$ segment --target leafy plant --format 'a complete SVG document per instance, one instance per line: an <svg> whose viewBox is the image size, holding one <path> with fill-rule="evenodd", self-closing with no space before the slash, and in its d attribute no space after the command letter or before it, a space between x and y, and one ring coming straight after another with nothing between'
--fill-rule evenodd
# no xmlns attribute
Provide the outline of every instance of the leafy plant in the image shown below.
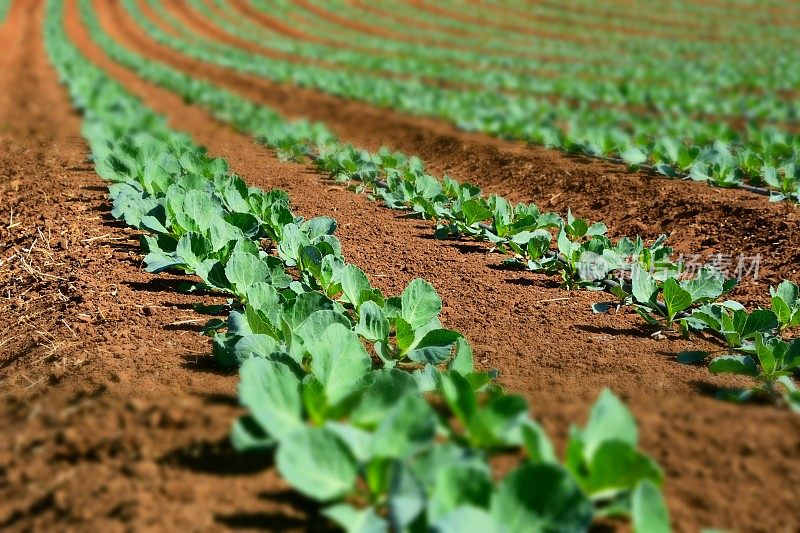
<svg viewBox="0 0 800 533"><path fill-rule="evenodd" d="M771 399L781 398L795 410L800 410L800 403L798 403L798 388L790 376L800 367L800 340L786 341L760 333L755 336L753 344L739 351L744 353L726 355L714 358L709 364L709 371L714 374L723 373L737 374L753 378L758 385L750 389L724 391L723 397L738 401L745 400L754 395L763 395Z"/></svg>
<svg viewBox="0 0 800 533"><path fill-rule="evenodd" d="M771 308L777 320L780 331L800 325L800 289L793 283L789 281L784 281L776 288L770 288L771 300Z"/></svg>
<svg viewBox="0 0 800 533"><path fill-rule="evenodd" d="M721 295L733 288L733 283L729 281L724 281L717 271L709 268L701 269L694 278L687 280L679 280L673 277L667 277L661 284L656 280L655 276L638 265L634 265L631 270L631 290L632 304L637 312L649 323L657 325L663 321L667 327L671 326L676 320L686 318L683 312L693 306L717 300Z"/></svg>

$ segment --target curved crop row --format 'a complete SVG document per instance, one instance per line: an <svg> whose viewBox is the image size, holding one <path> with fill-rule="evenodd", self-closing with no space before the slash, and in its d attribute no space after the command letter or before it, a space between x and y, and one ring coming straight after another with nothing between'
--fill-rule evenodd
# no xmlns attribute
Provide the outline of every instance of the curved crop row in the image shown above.
<svg viewBox="0 0 800 533"><path fill-rule="evenodd" d="M690 280L682 280L683 265L670 259L671 249L665 246L664 236L647 247L640 238L624 238L613 244L605 235L606 225L573 217L570 212L565 219L554 213L542 213L534 204L512 204L500 196L485 197L477 187L446 178L441 182L427 173L421 160L383 149L374 155L340 143L323 125L287 121L274 111L129 51L104 33L91 9L91 0L82 0L82 14L92 36L112 58L140 75L210 110L215 116L278 151L279 156L292 159L312 157L318 169L382 200L390 208L407 210L437 222L437 238L472 238L490 242L498 249L511 255L508 265L561 277L565 286L605 290L619 298L618 305L630 305L650 323L667 329L676 327L687 336L693 330L710 333L725 344L725 355L713 359L708 366L712 372L739 372L755 378L758 385L751 390L726 392L726 398L744 400L755 394L765 394L800 410L800 393L791 376L800 366L800 342L781 340L779 333L800 323L800 299L797 288L785 281L774 293L772 309L747 312L741 304L730 300L718 302L736 284L708 268ZM758 351L759 345L772 345L772 352L783 354L772 362ZM683 362L697 362L711 355L697 352L680 357ZM730 360L745 361L741 367L728 364Z"/></svg>
<svg viewBox="0 0 800 533"><path fill-rule="evenodd" d="M560 69L599 69L610 72L619 71L618 78L639 80L645 72L648 78L655 75L664 84L672 86L708 84L710 77L722 87L748 86L766 89L791 88L784 65L796 60L798 52L773 31L757 41L744 44L705 42L675 42L674 38L656 38L649 36L632 35L612 36L604 29L598 31L590 44L585 42L586 32L576 33L576 28L570 24L561 27L548 20L540 29L548 32L529 37L514 57L515 64L529 60L520 53L533 51L555 57L565 56L571 59L565 63L558 63ZM263 12L293 25L298 24L308 32L338 36L346 48L362 41L381 47L381 40L328 20L314 10L307 10L295 3L276 0L254 0L254 5L259 7ZM329 1L318 10L341 17L347 14L349 19L377 28L388 26L393 19L372 13L361 5L342 3L332 6ZM402 35L428 42L432 31L428 25L442 23L448 19L417 9L405 9L405 20L417 20L427 23L425 29L417 29L418 35L413 35L414 26L402 28ZM459 38L457 34L443 34L437 38L451 47L441 51L461 51L468 52L476 46L476 38ZM388 3L381 3L380 11L392 13L396 10ZM509 33L506 29L499 37L501 43L508 40ZM479 63L488 59L477 53L472 61ZM773 57L775 48L786 52L779 58ZM469 28L485 30L487 25L473 25ZM711 74L721 69L725 71L725 76ZM731 53L735 53L736 61L731 63ZM639 67L640 72L632 71L631 66ZM485 40L480 39L480 47L486 46ZM577 35L578 41L568 39ZM406 45L410 46L413 42L410 38ZM516 50L512 49L504 53L510 54ZM494 13L488 20L495 20ZM736 45L736 53L730 49ZM311 23L302 23L307 18ZM525 9L536 9L535 5Z"/></svg>
<svg viewBox="0 0 800 533"><path fill-rule="evenodd" d="M536 62L528 69L520 71L518 62L499 70L475 69L474 65L481 65L480 56L471 55L463 61L474 66L454 65L428 59L368 54L356 49L362 42L356 37L337 47L306 42L263 28L254 29L246 23L251 21L230 15L231 20L217 17L203 0L190 0L191 7L208 18L208 22L266 49L288 52L298 56L298 61L318 60L340 64L344 68L414 76L426 84L435 86L437 81L478 90L509 93L516 96L537 95L589 103L595 106L637 110L634 114L664 115L670 117L680 115L696 115L696 121L709 123L723 119L742 119L744 109L748 110L746 118L754 123L771 124L795 121L796 111L792 104L773 94L754 94L753 90L742 92L740 83L752 88L749 68L743 69L746 77L739 81L731 63L717 60L713 66L693 63L687 66L682 54L677 59L669 46L662 53L650 46L639 49L628 45L625 61L619 61L620 52L606 52L599 58L582 58L581 62L556 63ZM162 3L150 0L151 8L189 41L196 37L171 15ZM677 62L681 65L681 76L676 76ZM310 28L310 32L321 32L325 30ZM757 80L765 80L767 76L759 75ZM269 16L278 16L274 9Z"/></svg>
<svg viewBox="0 0 800 533"><path fill-rule="evenodd" d="M710 182L722 186L744 186L744 182L770 185L775 200L800 197L800 172L796 164L800 155L800 138L770 128L751 130L745 140L728 127L695 124L688 117L669 121L638 117L612 110L573 109L563 103L558 105L529 98L515 98L504 95L427 87L417 82L400 82L377 77L332 71L251 54L235 47L198 39L191 42L163 31L142 13L134 1L125 0L124 4L136 21L157 41L197 59L281 82L287 82L409 113L445 119L468 131L479 131L503 137L524 139L530 142L600 157L618 157L631 165L653 164L658 172L670 176L688 173L693 179Z"/></svg>
<svg viewBox="0 0 800 533"><path fill-rule="evenodd" d="M583 65L570 63L550 65L544 62L529 70L476 68L478 61L451 63L407 56L366 53L353 47L360 47L358 41L351 41L344 47L305 42L262 27L253 28L253 21L228 13L229 18L219 17L204 0L189 0L189 5L212 23L228 33L251 42L266 50L285 52L293 55L292 62L322 62L357 72L373 72L388 76L402 76L418 79L427 85L497 92L514 95L539 95L572 103L579 102L589 104L595 109L602 107L627 110L637 115L694 114L699 122L729 121L734 128L741 115L742 104L733 104L722 110L719 103L725 93L720 87L706 85L710 78L708 68L697 67L698 80L687 79L687 75L676 77L668 61L649 49L623 63L628 69L611 68L613 61ZM152 8L175 29L191 40L193 35L158 2L151 2ZM769 124L767 117L752 117L754 123ZM703 98L700 92L715 93L717 98ZM694 94L687 99L687 85L693 86ZM718 79L730 80L730 75L719 75ZM653 78L659 72L664 72L664 77ZM767 107L762 98L758 98L759 104ZM635 73L646 72L646 79ZM736 92L736 87L725 90ZM747 109L756 110L752 104Z"/></svg>
<svg viewBox="0 0 800 533"><path fill-rule="evenodd" d="M185 135L169 130L164 121L90 63L70 43L63 26L61 2L49 0L45 31L47 50L75 104L85 115L83 133L90 146L97 173L110 182L113 215L144 231L143 242L148 270L178 269L199 276L200 288L230 295L228 331L218 333L219 321L211 320L206 328L215 338L215 354L222 363L241 364L239 398L249 413L235 423L231 438L238 449L252 451L275 450L277 468L286 481L307 496L325 504L324 514L349 531L401 531L409 528L442 531L483 530L521 532L545 523L585 531L599 515L632 515L636 531L668 531L669 525L658 486L663 476L657 464L636 449L637 430L629 411L609 392L602 393L585 428L571 432L568 457L561 465L541 427L529 417L528 403L493 384L491 374L473 371L471 348L459 333L442 328L438 318L442 302L429 284L417 278L397 297L387 297L371 285L361 269L344 261L335 233L336 221L326 217L304 220L291 212L286 193L249 187L229 171L224 160L211 158ZM517 455L517 465L495 482L489 460L500 453Z"/></svg>
<svg viewBox="0 0 800 533"><path fill-rule="evenodd" d="M389 0L383 4L385 10L429 18L442 27L497 37L501 39L518 38L524 43L525 37L539 38L538 31L552 32L554 40L561 36L572 37L579 36L581 41L604 46L632 41L655 43L666 40L684 44L706 47L710 45L720 48L752 43L758 46L764 43L773 44L780 39L797 40L790 30L765 21L758 25L749 19L731 17L719 20L719 26L712 25L704 30L679 24L668 27L669 21L634 19L626 24L620 24L616 17L617 13L607 11L601 15L576 12L564 5L550 6L538 2L526 3L524 7L524 19L517 15L509 17L491 7L449 0L442 2ZM649 11L638 3L625 10L632 16ZM684 5L679 12L688 18L692 12ZM593 2L592 7L597 6L601 2ZM310 2L321 3L317 0L305 0ZM350 10L350 16L358 13Z"/></svg>

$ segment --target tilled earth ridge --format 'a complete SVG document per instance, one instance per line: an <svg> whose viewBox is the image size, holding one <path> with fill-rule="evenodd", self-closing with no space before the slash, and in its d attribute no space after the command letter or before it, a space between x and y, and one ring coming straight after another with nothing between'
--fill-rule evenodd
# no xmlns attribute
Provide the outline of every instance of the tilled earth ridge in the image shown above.
<svg viewBox="0 0 800 533"><path fill-rule="evenodd" d="M800 281L800 235L789 230L800 222L800 209L787 203L770 203L767 198L742 191L713 188L703 183L668 179L644 172L628 173L623 166L460 131L440 121L413 117L301 88L278 84L192 59L153 41L116 1L107 6L117 14L119 31L136 50L190 74L209 80L244 96L274 108L288 117L306 117L324 122L344 141L373 150L385 145L422 158L435 175L447 174L460 180L477 184L487 192L500 194L513 201L535 202L540 208L564 213L570 208L577 216L606 222L612 237L641 235L650 240L665 232L672 246L695 264L716 262L734 274L740 256L746 269L754 264L753 258L758 257L758 278L747 275L732 296L747 304L768 305L769 287L785 279ZM176 3L169 8L178 16L182 4ZM145 12L169 29L142 4ZM215 32L208 37L221 37L225 33ZM191 18L181 20L192 28ZM206 25L194 28L202 33Z"/></svg>
<svg viewBox="0 0 800 533"><path fill-rule="evenodd" d="M108 210L101 188L99 179L90 172L57 177L47 176L34 155L11 202L50 221L64 216L83 239L67 237L73 253L87 263L70 265L85 284L77 292L105 314L86 323L68 305L36 320L39 329L70 335L55 325L62 316L77 334L78 348L62 348L63 358L87 352L91 358L53 377L53 362L0 346L2 361L16 357L0 374L6 383L47 378L29 391L17 383L2 416L14 435L2 448L0 524L13 529L166 528L214 529L223 527L316 528L319 523L306 503L283 486L265 461L234 457L225 443L225 432L235 412L235 376L218 371L209 360L209 346L192 331L190 304L196 300L174 292L174 280L143 274L132 233L120 227L93 226L91 220L79 220L63 197L81 189L80 204ZM446 325L462 330L474 344L481 366L501 368L504 383L532 398L534 410L562 447L568 422L582 420L598 389L609 384L627 399L641 423L643 446L666 467L668 499L676 524L682 530L704 525L730 525L745 530L787 529L798 523L784 486L797 486L798 474L785 459L798 455L797 424L790 414L763 406L735 407L709 400L704 391L725 381L710 379L704 370L675 365L671 356L689 344L677 341L655 342L631 315L595 317L585 313L595 295L565 292L539 277L486 268L498 262L480 246L432 242L428 223L396 218L394 214L323 181L301 165L278 163L271 153L209 119L207 115L111 64L87 39L70 4L68 28L83 50L158 110L167 113L175 127L188 131L215 154L227 156L234 169L253 185L287 188L302 215L331 214L339 219L345 252L384 290L397 293L410 278L421 276L433 281L444 300ZM21 87L1 108L29 129L33 145L49 145L55 135L71 134L73 151L57 146L57 167L82 163L86 148L77 136L79 121L69 110L64 90L59 88L36 38L30 47L3 71ZM19 2L3 32L40 38L41 8L26 23ZM24 100L46 104L48 122L21 107ZM32 288L34 295L56 299L53 283ZM775 487L763 515L759 495L764 487ZM53 210L33 196L37 186L45 189ZM105 234L128 241L81 241ZM103 9L103 22L110 26L114 15ZM53 264L71 257L54 252ZM123 242L131 248L103 249ZM16 132L9 138L23 144Z"/></svg>

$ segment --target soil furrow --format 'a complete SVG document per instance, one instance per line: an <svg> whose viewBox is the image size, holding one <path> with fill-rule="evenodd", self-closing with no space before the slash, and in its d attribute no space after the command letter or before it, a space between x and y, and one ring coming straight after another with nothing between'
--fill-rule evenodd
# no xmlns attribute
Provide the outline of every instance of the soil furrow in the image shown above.
<svg viewBox="0 0 800 533"><path fill-rule="evenodd" d="M391 212L323 180L303 165L278 163L272 153L211 119L207 113L148 83L110 61L90 40L76 19L76 9L70 4L70 33L84 52L158 111L165 113L174 127L187 131L214 154L228 157L232 168L252 184L264 187L280 186L289 192L299 213L307 215L329 214L338 218L344 253L384 290L395 294L414 276L432 280L445 303L444 318L446 325L464 332L475 348L480 366L500 368L503 383L531 398L537 415L562 446L568 421L582 419L588 405L602 386L610 386L628 400L641 425L642 444L666 467L668 499L678 530L691 530L703 526L725 526L748 530L784 529L800 521L792 502L792 495L779 488L798 484L800 470L790 458L800 449L800 423L793 414L767 406L733 406L710 399L710 391L723 380L709 376L704 369L676 365L673 354L698 344L675 339L655 340L632 313L594 316L587 312L589 303L603 295L565 292L540 277L491 268L499 261L481 246L463 243L432 243L430 224L396 216ZM95 3L103 25L124 44L131 38L120 9L109 2ZM766 487L773 487L769 501L758 497Z"/></svg>

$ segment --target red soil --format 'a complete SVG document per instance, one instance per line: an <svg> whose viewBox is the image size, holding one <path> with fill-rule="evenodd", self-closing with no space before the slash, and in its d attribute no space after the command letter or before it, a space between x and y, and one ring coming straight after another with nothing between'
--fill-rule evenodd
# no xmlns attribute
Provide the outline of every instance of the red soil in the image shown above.
<svg viewBox="0 0 800 533"><path fill-rule="evenodd" d="M190 304L198 299L175 293L175 278L142 273L132 232L109 220L101 183L84 162L87 147L78 139L79 123L46 60L41 44L41 2L17 2L0 35L9 52L0 59L0 144L1 221L7 222L11 205L20 226L0 229L3 260L32 246L40 228L53 239L38 242L29 255L34 275L11 259L0 273L3 315L17 317L20 323L4 322L0 337L0 375L4 385L0 416L0 527L17 530L221 529L225 528L318 529L322 526L311 505L285 488L267 460L233 455L224 437L235 413L235 376L213 367L207 342L196 335ZM335 215L346 256L360 266L381 289L395 294L414 276L431 280L443 298L445 325L462 331L473 345L480 367L500 369L502 383L530 398L535 413L562 449L569 423L582 421L598 390L609 386L627 401L640 423L641 444L665 467L667 497L677 531L713 526L749 531L793 530L800 524L795 488L800 486L800 418L768 405L731 406L710 398L711 389L736 383L674 362L676 352L707 345L673 338L655 340L634 314L592 315L588 306L603 294L565 291L540 276L497 269L500 259L478 244L432 241L430 223L407 219L329 183L305 165L279 162L272 153L210 118L208 114L112 63L90 40L69 1L67 31L86 55L216 155L221 155L253 186L286 188L301 215ZM796 276L793 272L798 238L790 230L798 221L794 206L778 206L738 191L716 191L700 185L620 172L620 168L460 132L435 121L420 120L299 89L272 84L194 62L147 40L114 1L95 2L103 24L116 39L153 57L209 77L292 115L307 113L327 121L345 139L372 149L383 143L423 156L433 170L560 211L570 204L578 214L607 221L616 236L636 228L648 235L675 228L685 250L719 249L769 253L763 263L772 276ZM744 296L763 295L766 283L761 279L742 288ZM53 336L52 342L33 339L35 329Z"/></svg>

